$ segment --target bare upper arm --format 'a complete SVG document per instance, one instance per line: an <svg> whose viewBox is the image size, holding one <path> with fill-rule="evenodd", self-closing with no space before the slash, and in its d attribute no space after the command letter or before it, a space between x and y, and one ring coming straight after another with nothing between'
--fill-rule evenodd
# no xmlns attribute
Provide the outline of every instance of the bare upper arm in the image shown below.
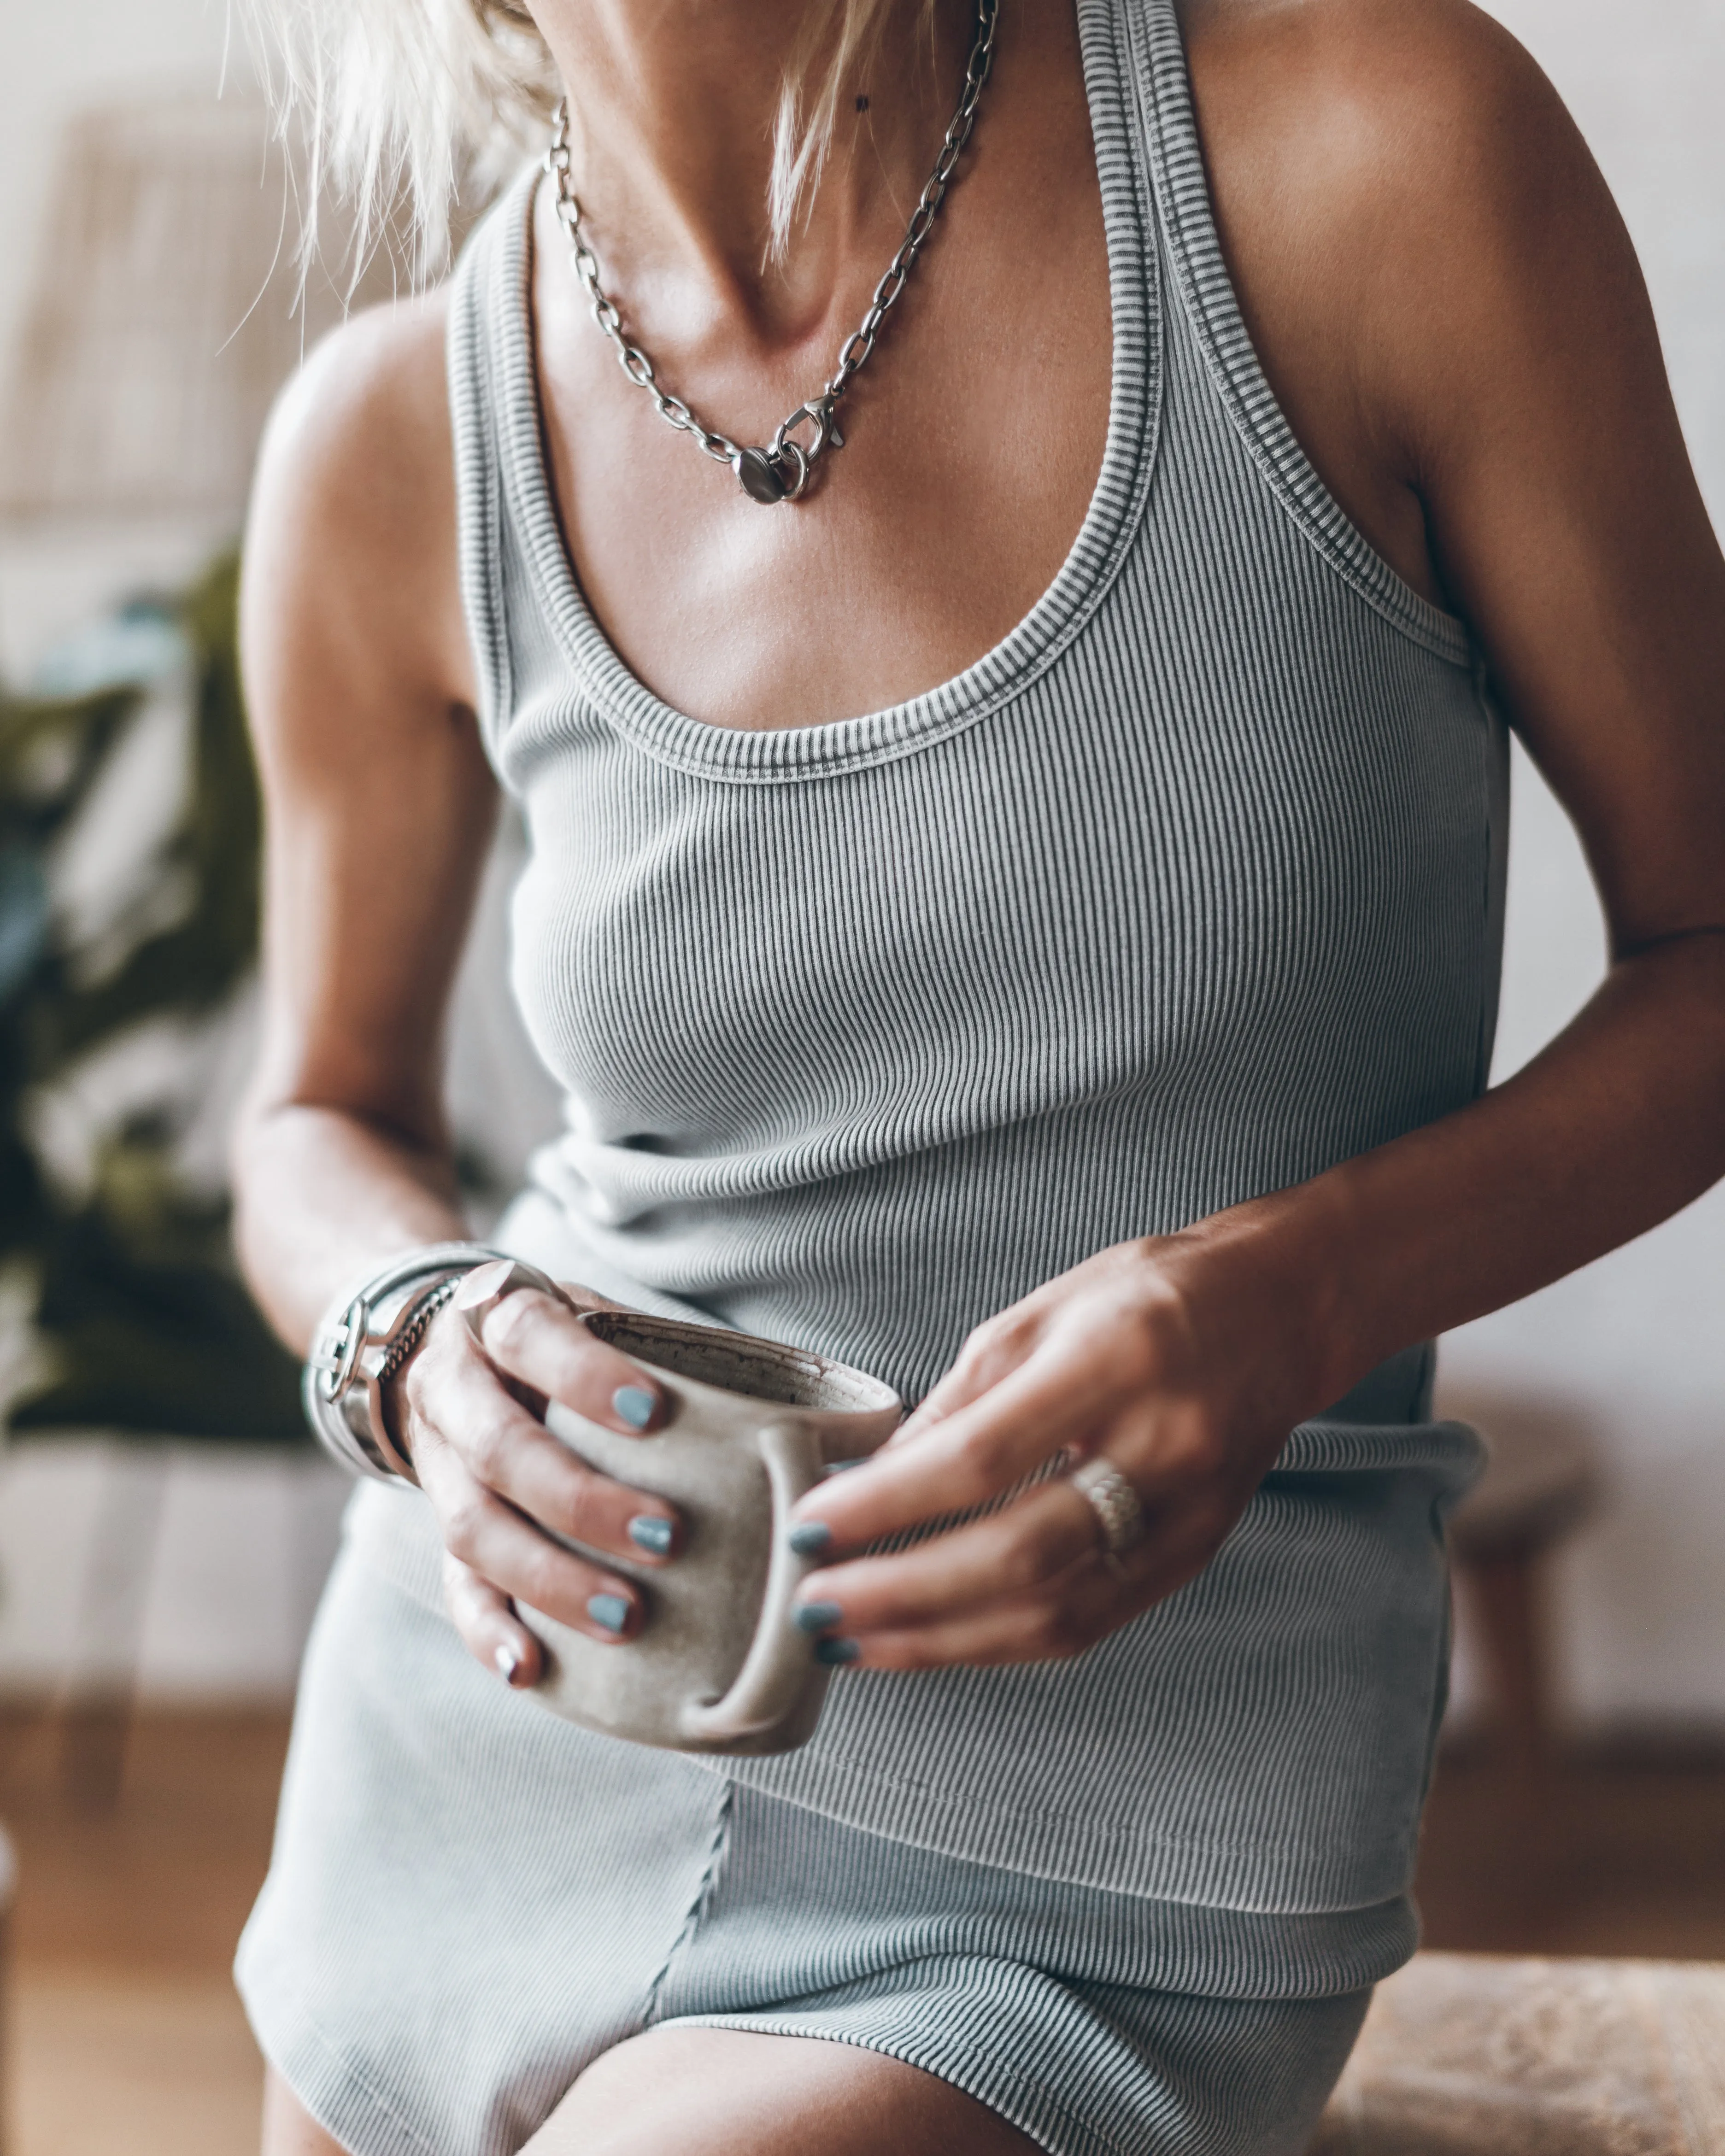
<svg viewBox="0 0 1725 2156"><path fill-rule="evenodd" d="M1479 636L1514 721L1579 827L1620 949L1725 921L1725 570L1684 449L1645 290L1623 223L1574 123L1539 69L1507 33L1464 0L1189 0L1194 83L1225 247L1266 369L1304 444L1345 507L1409 578L1465 614Z"/></svg>
<svg viewBox="0 0 1725 2156"><path fill-rule="evenodd" d="M265 955L267 1024L259 1098L347 1107L424 1140L439 1136L442 1017L495 814L495 792L473 720L474 682L459 599L450 429L444 374L442 306L435 297L354 319L321 346L280 399L261 457L245 551L241 631L247 690L266 803Z"/></svg>

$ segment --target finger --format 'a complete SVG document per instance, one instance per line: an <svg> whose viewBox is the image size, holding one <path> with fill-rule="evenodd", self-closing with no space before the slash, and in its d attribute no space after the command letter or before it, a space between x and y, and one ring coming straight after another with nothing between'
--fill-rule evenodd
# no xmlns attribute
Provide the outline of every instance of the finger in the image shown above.
<svg viewBox="0 0 1725 2156"><path fill-rule="evenodd" d="M1106 1252L1061 1279L1051 1281L973 1330L953 1365L906 1420L891 1442L900 1445L921 1435L926 1426L943 1420L981 1397L1029 1358L1071 1314L1068 1300L1073 1285L1089 1276L1092 1287L1102 1285L1116 1267L1117 1253Z"/></svg>
<svg viewBox="0 0 1725 2156"><path fill-rule="evenodd" d="M513 1687L526 1688L537 1681L543 1671L543 1654L539 1642L516 1615L506 1595L447 1552L442 1567L445 1604L459 1637L475 1657Z"/></svg>
<svg viewBox="0 0 1725 2156"><path fill-rule="evenodd" d="M1005 1509L900 1553L868 1558L811 1573L800 1585L794 1617L803 1630L853 1635L932 1623L1009 1596L1031 1594L1101 1549L1097 1515L1079 1492L1063 1481L1037 1486Z"/></svg>
<svg viewBox="0 0 1725 2156"><path fill-rule="evenodd" d="M793 1511L792 1532L798 1552L808 1556L860 1548L927 1521L974 1509L1024 1479L1065 1445L1084 1442L1121 1410L1121 1383L1102 1358L1060 1344L1045 1344L1025 1363L971 1404L920 1432L915 1442L888 1447L850 1473L808 1494Z"/></svg>
<svg viewBox="0 0 1725 2156"><path fill-rule="evenodd" d="M1216 1542L1209 1531L1183 1526L1166 1530L1117 1562L1092 1551L1032 1594L1009 1596L923 1625L836 1635L821 1642L819 1659L843 1666L906 1671L958 1665L986 1666L1065 1659L1086 1649L1189 1583L1213 1556Z"/></svg>
<svg viewBox="0 0 1725 2156"><path fill-rule="evenodd" d="M558 1281L558 1290L578 1311L625 1312L628 1306L614 1301L582 1284L566 1281Z"/></svg>
<svg viewBox="0 0 1725 2156"><path fill-rule="evenodd" d="M559 1402L598 1424L626 1435L640 1435L665 1426L670 1403L651 1373L596 1337L564 1303L540 1291L525 1287L504 1296L485 1316L483 1331L483 1349L497 1368L535 1393Z"/></svg>
<svg viewBox="0 0 1725 2156"><path fill-rule="evenodd" d="M594 1549L651 1563L668 1563L680 1547L682 1528L677 1514L665 1502L599 1475L556 1438L511 1394L464 1328L438 1345L434 1357L409 1371L407 1389L409 1445L423 1484L431 1457L440 1445L454 1450L473 1478L550 1531Z"/></svg>
<svg viewBox="0 0 1725 2156"><path fill-rule="evenodd" d="M564 1550L503 1500L475 1480L453 1450L445 1446L434 1449L421 1471L423 1486L437 1516L447 1552L506 1597L526 1604L597 1640L610 1643L636 1635L647 1614L640 1589L633 1581Z"/></svg>
<svg viewBox="0 0 1725 2156"><path fill-rule="evenodd" d="M928 1427L942 1421L979 1398L1030 1357L1039 1337L1032 1324L1016 1322L1016 1312L1012 1320L995 1319L971 1334L957 1361L903 1422L887 1442L899 1446L920 1436Z"/></svg>
<svg viewBox="0 0 1725 2156"><path fill-rule="evenodd" d="M821 1659L857 1668L908 1671L959 1665L988 1666L1068 1659L1102 1639L1130 1614L1126 1583L1091 1553L1032 1596L1009 1596L925 1625L838 1636L831 1644L823 1641Z"/></svg>

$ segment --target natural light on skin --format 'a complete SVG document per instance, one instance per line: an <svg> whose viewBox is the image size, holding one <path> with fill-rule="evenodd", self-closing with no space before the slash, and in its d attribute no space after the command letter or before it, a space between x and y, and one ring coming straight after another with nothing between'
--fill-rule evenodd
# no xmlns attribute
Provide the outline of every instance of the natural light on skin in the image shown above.
<svg viewBox="0 0 1725 2156"><path fill-rule="evenodd" d="M1688 470L1633 259L1585 151L1542 80L1505 38L1461 7L1391 0L1208 1L1184 18L1197 115L1226 259L1268 381L1330 496L1404 585L1466 619L1516 723L1583 833L1612 927L1613 971L1576 1024L1509 1085L1304 1181L1163 1235L1107 1247L978 1328L894 1445L798 1507L834 1661L894 1671L1062 1659L1111 1636L1210 1563L1288 1435L1398 1351L1536 1289L1668 1216L1725 1170L1724 571ZM587 604L625 665L677 714L732 732L841 723L950 682L1019 624L1060 574L1103 465L1112 370L1108 262L1076 22L1061 0L1022 0L1010 11L975 151L822 486L798 506L763 511L661 421L583 313L542 189L532 230L536 388L561 533ZM438 1081L442 1014L494 814L458 581L441 299L336 338L283 405L264 459L249 554L245 643L271 829L267 1045L238 1154L240 1238L249 1278L285 1337L300 1350L341 1281L396 1251L461 1233ZM538 16L582 123L578 182L608 280L668 382L739 438L757 440L821 379L896 243L952 102L967 23L946 9L932 66L905 5L839 107L845 127L782 268L764 260L775 89L803 19L794 5L644 8L566 0ZM644 1606L631 1578L550 1543L535 1519L621 1558L640 1501L553 1445L522 1400L553 1394L619 1433L643 1425L619 1400L642 1376L546 1297L518 1294L473 1337L439 1319L398 1391L400 1427L447 1545L449 1608L477 1660L527 1685L542 1665L513 1594L598 1636L638 1635ZM1030 2143L950 2084L863 2048L692 2029L619 2043L578 2081L534 2150L756 2152L1025 2148ZM1099 1563L1096 1512L1064 1478L909 1552L864 1558L870 1543L999 1497L1065 1445L1107 1454L1142 1493L1151 1524L1117 1567ZM269 2156L332 2148L278 2087Z"/></svg>

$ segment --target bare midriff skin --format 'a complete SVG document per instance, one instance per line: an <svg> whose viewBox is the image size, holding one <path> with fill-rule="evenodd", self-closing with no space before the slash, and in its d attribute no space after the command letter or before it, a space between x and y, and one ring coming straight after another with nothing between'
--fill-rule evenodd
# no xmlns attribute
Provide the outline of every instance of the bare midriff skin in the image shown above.
<svg viewBox="0 0 1725 2156"><path fill-rule="evenodd" d="M1186 23L1200 126L1225 250L1261 361L1304 448L1344 510L1409 584L1473 625L1517 729L1579 827L1605 910L1612 964L1594 999L1531 1066L1478 1103L1316 1178L1168 1236L1110 1249L982 1327L885 1455L806 1499L835 1553L804 1593L839 1606L865 1667L907 1669L1065 1656L1090 1645L1189 1579L1217 1548L1291 1429L1396 1350L1523 1296L1656 1224L1725 1173L1725 570L1689 470L1637 265L1604 186L1557 98L1518 47L1463 0L1188 0ZM1003 0L999 59L974 142L921 268L846 411L847 444L804 504L766 511L659 419L586 318L542 189L533 288L543 426L566 537L586 596L628 665L672 706L719 727L818 725L897 702L960 673L1015 626L1052 582L1084 517L1104 450L1111 345L1103 223L1070 0ZM462 1231L440 1100L444 1010L495 813L459 597L442 301L434 295L341 330L284 399L263 459L246 563L244 647L269 806L267 1047L237 1147L240 1239L249 1276L285 1338L302 1351L330 1296L369 1261ZM665 380L726 433L756 442L824 379L901 234L954 97L969 26L962 0L942 0L936 69L904 0L784 272L762 272L768 104L803 0L705 0L699 8L542 0L534 8L583 116L577 183L609 285ZM445 1537L450 1612L471 1650L531 1682L539 1655L511 1594L603 1637L586 1605L603 1589L639 1611L630 1582L554 1546L535 1520L640 1563L629 1520L666 1508L588 1475L542 1431L532 1399L552 1394L622 1430L611 1394L641 1376L546 1299L520 1293L499 1306L481 1352L441 1320L401 1385L397 1414ZM968 2097L907 2066L850 2047L725 2031L660 2031L618 2046L582 2076L530 2147L542 2156L873 2156L1025 2150L1032 2145ZM1095 1515L1059 1481L930 1545L865 1560L854 1553L916 1522L976 1506L1070 1441L1106 1450L1149 1500L1153 1530L1117 1573L1097 1559ZM265 2126L268 2156L335 2149L277 2082Z"/></svg>

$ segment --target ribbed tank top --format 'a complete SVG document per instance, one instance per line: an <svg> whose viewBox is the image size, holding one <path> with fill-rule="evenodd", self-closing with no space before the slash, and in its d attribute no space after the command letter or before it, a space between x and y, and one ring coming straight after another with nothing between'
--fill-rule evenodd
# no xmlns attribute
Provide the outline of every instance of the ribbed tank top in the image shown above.
<svg viewBox="0 0 1725 2156"><path fill-rule="evenodd" d="M1079 0L1083 53L1105 215L1113 321L1112 410L1096 495L1069 558L1030 614L966 673L896 708L836 723L762 733L716 728L671 710L627 670L588 608L567 557L542 458L529 305L531 182L513 188L468 244L454 289L449 344L465 585L490 757L525 815L531 852L513 906L513 981L534 1043L567 1095L566 1134L543 1152L509 1231L522 1250L621 1297L819 1348L920 1397L978 1322L1101 1249L1291 1184L1472 1100L1488 1069L1501 937L1507 743L1464 627L1411 591L1348 522L1297 445L1255 358L1217 244L1173 0ZM1045 1876L1239 1910L1335 1912L1404 1892L1443 1692L1448 1609L1440 1516L1478 1464L1471 1433L1430 1420L1430 1353L1413 1349L1296 1433L1220 1555L1184 1590L1074 1661L1029 1667L838 1676L817 1737L799 1753L725 1770L863 1828ZM381 1488L362 1497L359 1540L400 1579L436 1599L429 1516Z"/></svg>

